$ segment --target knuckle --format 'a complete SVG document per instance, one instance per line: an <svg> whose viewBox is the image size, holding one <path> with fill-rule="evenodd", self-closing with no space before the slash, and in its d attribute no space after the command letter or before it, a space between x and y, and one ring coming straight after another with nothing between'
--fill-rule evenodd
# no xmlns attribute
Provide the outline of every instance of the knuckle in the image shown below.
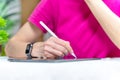
<svg viewBox="0 0 120 80"><path fill-rule="evenodd" d="M48 39L50 40L54 40L55 38L53 36Z"/></svg>
<svg viewBox="0 0 120 80"><path fill-rule="evenodd" d="M70 42L68 41L65 42L67 43L65 44L70 45Z"/></svg>
<svg viewBox="0 0 120 80"><path fill-rule="evenodd" d="M64 42L63 44L64 48L66 45Z"/></svg>
<svg viewBox="0 0 120 80"><path fill-rule="evenodd" d="M50 37L49 40L54 42L55 40L55 42L58 41L59 41L59 39L55 37Z"/></svg>
<svg viewBox="0 0 120 80"><path fill-rule="evenodd" d="M47 51L48 50L48 46L44 46L44 51Z"/></svg>

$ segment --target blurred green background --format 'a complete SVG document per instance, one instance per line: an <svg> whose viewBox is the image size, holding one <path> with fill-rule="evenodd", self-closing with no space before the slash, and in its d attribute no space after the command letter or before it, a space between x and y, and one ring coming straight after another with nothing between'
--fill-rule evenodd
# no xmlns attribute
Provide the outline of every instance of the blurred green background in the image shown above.
<svg viewBox="0 0 120 80"><path fill-rule="evenodd" d="M1 47L0 52L3 57L4 56L5 56L4 48L6 43L7 43L8 40L7 40L5 36L6 36L5 32L2 31L6 31L8 34L8 39L14 35L17 31L19 29L21 20L20 17L21 8L20 5L20 0L0 0L0 18L1 18L3 19L0 19L1 23L0 22L1 25L5 23L5 25L4 26L0 26L0 30L2 30L1 33L0 38L1 42L0 40L1 44L0 42L0 49Z"/></svg>

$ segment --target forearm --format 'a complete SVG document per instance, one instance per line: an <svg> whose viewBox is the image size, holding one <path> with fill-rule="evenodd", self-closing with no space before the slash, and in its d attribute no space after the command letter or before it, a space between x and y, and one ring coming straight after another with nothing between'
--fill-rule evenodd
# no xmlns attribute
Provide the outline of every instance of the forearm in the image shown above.
<svg viewBox="0 0 120 80"><path fill-rule="evenodd" d="M27 42L18 41L14 39L11 39L6 46L5 49L7 56L17 58L23 57L21 58L26 57L28 56L25 55L25 51L27 43Z"/></svg>
<svg viewBox="0 0 120 80"><path fill-rule="evenodd" d="M120 18L107 7L102 0L85 0L86 3L92 12L93 14L96 18L106 33L113 42L119 49L120 47L120 36L119 38L120 34Z"/></svg>

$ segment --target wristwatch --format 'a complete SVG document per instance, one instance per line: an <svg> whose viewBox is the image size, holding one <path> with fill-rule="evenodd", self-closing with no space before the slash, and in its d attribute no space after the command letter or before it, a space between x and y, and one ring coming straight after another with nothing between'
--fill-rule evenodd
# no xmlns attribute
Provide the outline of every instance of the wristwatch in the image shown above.
<svg viewBox="0 0 120 80"><path fill-rule="evenodd" d="M35 43L31 43L27 44L25 52L26 56L27 54L27 59L32 59L33 58L31 54L33 48L33 44Z"/></svg>

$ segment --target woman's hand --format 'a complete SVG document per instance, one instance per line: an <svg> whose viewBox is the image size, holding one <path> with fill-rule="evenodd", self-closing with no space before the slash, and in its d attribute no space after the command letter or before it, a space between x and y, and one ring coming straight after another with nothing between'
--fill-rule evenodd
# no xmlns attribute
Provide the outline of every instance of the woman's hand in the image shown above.
<svg viewBox="0 0 120 80"><path fill-rule="evenodd" d="M68 54L69 53L71 53L73 51L71 47L69 42L67 41L65 41L61 39L53 37L50 37L47 41L43 42L38 42L34 43L33 48L31 55L35 57L46 59L55 59L59 57L62 57Z"/></svg>

